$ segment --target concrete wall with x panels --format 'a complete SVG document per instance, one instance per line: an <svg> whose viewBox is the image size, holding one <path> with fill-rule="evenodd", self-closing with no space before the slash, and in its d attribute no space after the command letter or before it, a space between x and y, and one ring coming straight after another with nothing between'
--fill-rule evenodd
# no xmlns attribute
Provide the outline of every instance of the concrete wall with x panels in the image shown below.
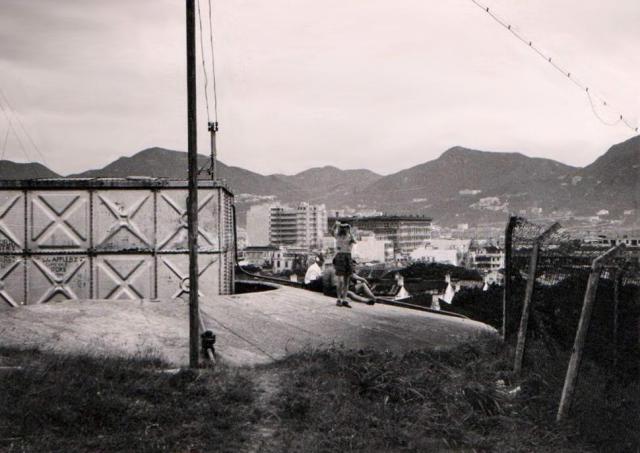
<svg viewBox="0 0 640 453"><path fill-rule="evenodd" d="M188 290L188 261L186 209L187 191L186 181L107 179L90 180L0 181L0 301L10 305L37 304L69 299L145 299L182 297ZM225 188L211 181L201 181L198 194L199 218L199 264L201 297L232 293L233 289L234 248L233 195Z"/></svg>

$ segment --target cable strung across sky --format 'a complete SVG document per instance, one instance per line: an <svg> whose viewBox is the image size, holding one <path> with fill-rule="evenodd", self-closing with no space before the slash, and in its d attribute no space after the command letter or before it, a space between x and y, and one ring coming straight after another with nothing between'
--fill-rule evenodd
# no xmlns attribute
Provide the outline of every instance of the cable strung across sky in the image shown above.
<svg viewBox="0 0 640 453"><path fill-rule="evenodd" d="M218 122L217 94L216 85L215 62L213 35L212 6L210 0L208 2L208 15L209 37L212 85L213 105L213 122ZM197 5L197 11L199 27L199 40L200 46L202 67L204 79L204 87L207 118L208 123L211 123L210 113L209 90L209 79L206 66L203 39L202 14L201 15L200 1L198 0Z"/></svg>
<svg viewBox="0 0 640 453"><path fill-rule="evenodd" d="M555 69L568 79L579 88L586 93L588 99L593 113L599 121L608 126L614 126L621 123L633 131L638 132L639 128L635 126L621 114L617 114L615 120L609 121L602 117L596 108L596 104L606 107L611 108L608 102L600 96L594 94L587 85L575 77L572 72L563 68L554 61L552 57L546 54L530 40L526 38L520 33L516 31L513 26L493 12L490 8L482 4L476 0L470 0L477 6L487 13L492 19L510 32L514 36L530 48L551 65ZM593 101L595 97L597 102Z"/></svg>

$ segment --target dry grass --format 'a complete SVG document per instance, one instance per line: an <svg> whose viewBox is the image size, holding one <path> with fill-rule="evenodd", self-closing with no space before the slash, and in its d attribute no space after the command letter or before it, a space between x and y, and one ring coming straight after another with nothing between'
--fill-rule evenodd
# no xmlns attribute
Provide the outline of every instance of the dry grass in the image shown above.
<svg viewBox="0 0 640 453"><path fill-rule="evenodd" d="M241 373L225 369L192 372L187 370L173 374L158 372L167 366L154 358L106 359L0 349L1 364L22 365L22 369L0 371L0 451L13 452L31 451L35 452L122 451L238 451L246 438L247 428L257 417L253 410L253 386L251 381Z"/></svg>
<svg viewBox="0 0 640 453"><path fill-rule="evenodd" d="M381 353L338 350L326 352L310 352L293 356L275 366L282 374L283 387L277 398L281 422L280 435L271 442L268 451L497 451L501 452L514 451L637 451L640 446L640 436L636 428L640 406L638 385L625 386L608 380L602 370L587 363L578 390L574 422L558 426L554 420L566 364L566 355L548 350L538 343L532 347L530 357L537 357L535 363L528 363L528 372L520 381L511 378L511 350L493 338L485 338L447 352L417 351L401 357ZM514 397L504 392L512 388L520 388ZM497 380L505 381L506 389L496 388Z"/></svg>
<svg viewBox="0 0 640 453"><path fill-rule="evenodd" d="M566 364L566 353L551 350L538 341L528 351L525 375L517 381L510 376L512 350L490 336L449 351L415 351L402 356L370 351L352 351L341 348L300 353L272 365L251 369L219 369L171 374L158 372L166 366L153 358L114 359L106 360L0 349L0 365L20 364L23 370L0 370L0 451L255 451L274 452L377 451L523 451L639 451L640 435L636 427L640 408L640 389L637 382L619 382L591 362L584 362L572 422L561 425L553 423ZM268 376L267 396L257 391ZM515 395L505 393L512 388L519 388ZM495 385L500 379L506 383L504 388Z"/></svg>

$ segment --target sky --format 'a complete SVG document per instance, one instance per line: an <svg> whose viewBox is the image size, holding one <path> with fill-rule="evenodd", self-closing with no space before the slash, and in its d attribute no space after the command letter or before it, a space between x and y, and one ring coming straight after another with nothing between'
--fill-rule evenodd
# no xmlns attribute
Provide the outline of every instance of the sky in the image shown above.
<svg viewBox="0 0 640 453"><path fill-rule="evenodd" d="M378 0L213 0L219 131L220 160L261 173L295 173L315 166L332 165L342 168L367 168L386 175L436 158L454 145L490 151L516 151L534 157L546 157L577 166L588 165L611 146L636 134L625 126L605 126L593 114L586 95L469 0L398 0L393 2ZM12 132L8 137L4 158L17 161L39 160L63 175L100 167L118 158L154 146L186 151L185 2L174 0L0 0L0 89L19 118L44 159L21 131L26 157ZM622 113L634 126L640 122L640 3L636 0L539 0L535 1L483 0L486 4L612 105L597 110L609 122ZM202 68L199 64L199 152L209 152ZM205 30L204 39L208 46L208 2L200 0ZM0 146L5 138L9 123L0 111ZM206 65L210 72L209 49L205 47Z"/></svg>

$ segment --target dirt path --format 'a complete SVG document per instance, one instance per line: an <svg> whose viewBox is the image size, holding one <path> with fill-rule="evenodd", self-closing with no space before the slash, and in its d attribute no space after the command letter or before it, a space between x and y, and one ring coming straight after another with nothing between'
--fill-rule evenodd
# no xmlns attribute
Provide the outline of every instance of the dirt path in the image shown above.
<svg viewBox="0 0 640 453"><path fill-rule="evenodd" d="M251 436L247 452L254 453L275 451L274 438L277 434L277 430L280 423L280 420L277 414L277 396L279 392L281 383L281 375L276 371L269 368L263 368L254 370L258 397L256 401L256 406L261 415L259 422L254 426L254 430Z"/></svg>

